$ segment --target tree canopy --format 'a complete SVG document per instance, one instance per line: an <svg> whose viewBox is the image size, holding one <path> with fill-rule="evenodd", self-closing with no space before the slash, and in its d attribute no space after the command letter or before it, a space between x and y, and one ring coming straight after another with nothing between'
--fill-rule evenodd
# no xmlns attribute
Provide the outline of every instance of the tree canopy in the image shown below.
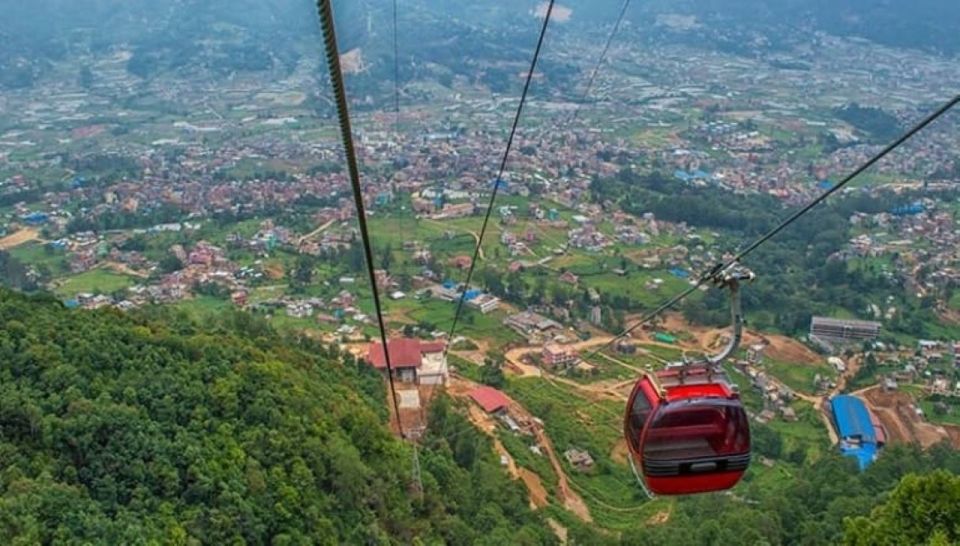
<svg viewBox="0 0 960 546"><path fill-rule="evenodd" d="M387 431L382 378L350 357L309 340L281 337L263 321L242 313L225 316L220 324L202 327L168 309L156 308L128 316L115 311L69 311L48 296L28 297L0 290L0 534L6 543L349 544L429 543L474 544L512 543L549 544L556 541L546 525L528 508L521 485L510 480L495 459L488 440L456 414L438 416L439 426L459 428L455 443L434 435L422 452L423 496L412 494L411 449Z"/></svg>
<svg viewBox="0 0 960 546"><path fill-rule="evenodd" d="M875 544L931 545L956 544L960 539L960 477L945 471L939 470L925 476L912 474L905 477L886 502L874 508L869 516L853 518L846 523L845 543L856 546Z"/></svg>

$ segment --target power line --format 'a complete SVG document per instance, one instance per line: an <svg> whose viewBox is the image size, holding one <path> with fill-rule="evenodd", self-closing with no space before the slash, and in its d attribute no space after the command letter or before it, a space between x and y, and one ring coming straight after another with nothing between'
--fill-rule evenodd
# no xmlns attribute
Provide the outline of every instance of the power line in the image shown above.
<svg viewBox="0 0 960 546"><path fill-rule="evenodd" d="M583 94L574 111L567 121L568 124L576 120L583 105L588 99L597 76L605 60L614 39L624 19L630 4L632 0L624 0L623 4L613 28L608 36L605 45L589 78Z"/></svg>
<svg viewBox="0 0 960 546"><path fill-rule="evenodd" d="M901 136L845 177L840 182L788 217L744 249L725 262L719 263L699 276L698 281L688 289L667 301L653 311L645 315L637 322L591 354L592 356L626 336L664 311L674 306L702 286L713 280L719 272L740 261L801 217L841 189L858 176L885 157L950 110L960 102L960 95L957 95L912 127Z"/></svg>
<svg viewBox="0 0 960 546"><path fill-rule="evenodd" d="M468 289L474 273L483 241L506 167L509 156L539 58L554 6L556 0L550 0L542 26L518 107L512 125L496 178L490 199L468 272L465 283L458 302L455 314L448 337L448 342L444 355L446 357L460 318Z"/></svg>
<svg viewBox="0 0 960 546"><path fill-rule="evenodd" d="M367 223L359 172L344 81L335 29L335 24L330 0L318 0L318 11L324 38L328 68L334 93L344 149L358 217L358 221L375 308L384 355L388 378L398 429L401 437L405 437L402 424L398 399L395 386L380 298L375 274L371 244Z"/></svg>

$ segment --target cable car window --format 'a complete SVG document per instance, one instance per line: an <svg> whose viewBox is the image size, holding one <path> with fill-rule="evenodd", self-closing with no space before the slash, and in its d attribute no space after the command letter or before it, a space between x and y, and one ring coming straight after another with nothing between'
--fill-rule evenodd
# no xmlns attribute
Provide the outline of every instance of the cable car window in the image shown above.
<svg viewBox="0 0 960 546"><path fill-rule="evenodd" d="M737 402L725 400L703 400L692 403L675 404L664 406L655 416L643 448L643 458L650 460L677 460L724 456L749 452L749 425L745 411Z"/></svg>
<svg viewBox="0 0 960 546"><path fill-rule="evenodd" d="M633 450L639 453L640 449L639 444L644 426L649 416L652 406L646 395L641 383L638 385L628 413L627 426L627 436Z"/></svg>

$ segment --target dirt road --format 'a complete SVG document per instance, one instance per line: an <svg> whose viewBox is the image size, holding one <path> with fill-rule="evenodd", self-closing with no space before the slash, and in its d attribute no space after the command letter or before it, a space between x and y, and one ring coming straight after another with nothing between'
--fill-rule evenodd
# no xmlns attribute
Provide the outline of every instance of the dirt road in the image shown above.
<svg viewBox="0 0 960 546"><path fill-rule="evenodd" d="M301 237L298 242L301 244L309 240L318 235L327 229L335 223L335 220L331 219L313 231Z"/></svg>
<svg viewBox="0 0 960 546"><path fill-rule="evenodd" d="M744 333L741 345L745 347L756 344L762 344L766 345L765 353L772 359L800 364L807 363L818 363L824 361L822 357L798 341L788 337L774 334L765 334L747 329ZM728 328L719 329L693 325L684 320L680 313L668 313L663 316L663 327L670 331L687 333L693 336L693 341L679 341L675 348L708 352L715 351L719 349L728 333Z"/></svg>
<svg viewBox="0 0 960 546"><path fill-rule="evenodd" d="M582 520L588 523L593 522L588 508L582 497L571 488L568 478L555 452L552 442L546 434L541 428L537 427L535 430L535 435L539 443L546 453L558 477L558 495L566 508L575 514Z"/></svg>
<svg viewBox="0 0 960 546"><path fill-rule="evenodd" d="M832 396L844 391L849 380L855 376L860 369L862 362L862 355L858 354L849 359L846 363L846 369L838 378L836 382L837 386L832 390L831 395Z"/></svg>
<svg viewBox="0 0 960 546"><path fill-rule="evenodd" d="M542 351L542 347L535 346L513 348L505 353L505 358L510 368L519 375L526 377L540 377L543 375L540 368L526 364L522 360L527 354L538 353ZM575 351L579 352L609 343L613 338L609 336L602 336L575 343L568 346Z"/></svg>

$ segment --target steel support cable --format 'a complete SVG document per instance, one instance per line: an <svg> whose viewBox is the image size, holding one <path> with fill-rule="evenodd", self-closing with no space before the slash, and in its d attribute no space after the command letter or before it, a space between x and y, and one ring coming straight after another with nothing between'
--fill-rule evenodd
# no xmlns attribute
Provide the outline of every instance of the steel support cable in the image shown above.
<svg viewBox="0 0 960 546"><path fill-rule="evenodd" d="M398 0L393 0L392 4L393 12L393 44L394 66L394 103L395 125L395 132L398 137L400 132L399 128L400 122L400 81L398 33Z"/></svg>
<svg viewBox="0 0 960 546"><path fill-rule="evenodd" d="M621 25L624 19L631 2L631 0L624 0L623 4L613 28L607 38L605 45L597 62L593 69L581 98L571 116L566 120L565 125L568 125L577 119L580 111L589 97L596 79L603 64L607 56L614 39L619 31Z"/></svg>
<svg viewBox="0 0 960 546"><path fill-rule="evenodd" d="M630 327L590 354L591 357L622 339L650 320L677 304L702 286L713 280L717 274L740 261L849 183L858 176L898 148L929 125L949 111L960 102L960 95L956 95L936 110L921 120L902 135L845 177L841 181L789 216L744 249L739 251L729 260L719 263L699 276L697 282L689 288L664 303L652 312L648 313Z"/></svg>
<svg viewBox="0 0 960 546"><path fill-rule="evenodd" d="M398 398L395 386L380 298L377 284L370 239L366 216L357 158L353 140L353 135L337 41L333 13L330 0L318 0L318 12L323 33L328 67L335 100L343 144L358 217L358 221L374 303L384 355L391 395L400 437L405 437L401 419Z"/></svg>
<svg viewBox="0 0 960 546"><path fill-rule="evenodd" d="M517 110L512 125L492 192L475 248L464 286L458 301L454 318L448 336L444 355L445 359L453 340L454 336L465 301L467 292L478 262L479 255L499 189L506 167L528 94L542 48L555 3L555 0L550 0L545 16Z"/></svg>

